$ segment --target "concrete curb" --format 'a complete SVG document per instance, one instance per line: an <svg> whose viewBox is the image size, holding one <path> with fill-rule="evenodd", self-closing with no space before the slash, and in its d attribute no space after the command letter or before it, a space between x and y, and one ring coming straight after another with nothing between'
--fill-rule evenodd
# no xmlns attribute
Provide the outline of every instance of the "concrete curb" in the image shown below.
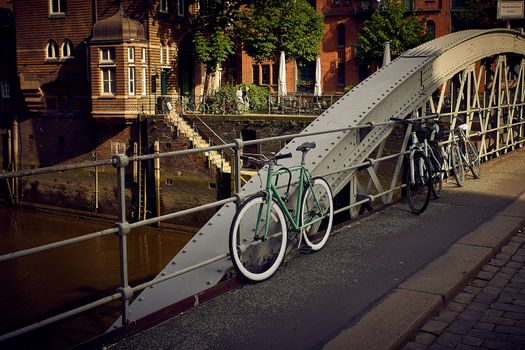
<svg viewBox="0 0 525 350"><path fill-rule="evenodd" d="M511 204L494 216L491 220L486 222L459 240L449 248L447 252L430 263L414 275L402 283L392 292L351 327L343 331L323 347L328 350L337 349L397 349L403 346L418 329L449 301L470 281L475 277L478 272L510 239L525 223L525 194L522 194Z"/></svg>

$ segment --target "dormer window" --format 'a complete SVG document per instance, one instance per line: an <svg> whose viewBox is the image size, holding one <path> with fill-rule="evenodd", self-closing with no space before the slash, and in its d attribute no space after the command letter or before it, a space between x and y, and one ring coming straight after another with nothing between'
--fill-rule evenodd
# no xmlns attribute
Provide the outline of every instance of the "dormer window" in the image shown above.
<svg viewBox="0 0 525 350"><path fill-rule="evenodd" d="M159 8L159 12L166 13L168 13L168 0L158 0L160 1Z"/></svg>
<svg viewBox="0 0 525 350"><path fill-rule="evenodd" d="M51 40L49 40L46 47L46 60L57 60L58 48L58 47L55 41Z"/></svg>
<svg viewBox="0 0 525 350"><path fill-rule="evenodd" d="M66 0L49 0L49 11L50 15L57 15L62 16L66 14Z"/></svg>
<svg viewBox="0 0 525 350"><path fill-rule="evenodd" d="M113 48L102 48L101 51L101 63L106 63L110 64L114 63L115 57L115 53Z"/></svg>
<svg viewBox="0 0 525 350"><path fill-rule="evenodd" d="M61 52L61 57L62 59L66 59L73 58L72 51L72 44L70 40L65 40L62 45Z"/></svg>

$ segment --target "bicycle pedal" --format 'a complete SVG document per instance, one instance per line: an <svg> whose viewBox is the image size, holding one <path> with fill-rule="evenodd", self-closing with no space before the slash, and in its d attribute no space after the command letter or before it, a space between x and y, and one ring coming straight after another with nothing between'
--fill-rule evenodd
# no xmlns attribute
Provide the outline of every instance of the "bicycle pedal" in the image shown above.
<svg viewBox="0 0 525 350"><path fill-rule="evenodd" d="M304 245L299 248L299 252L303 254L310 254L315 252L312 248L306 245Z"/></svg>

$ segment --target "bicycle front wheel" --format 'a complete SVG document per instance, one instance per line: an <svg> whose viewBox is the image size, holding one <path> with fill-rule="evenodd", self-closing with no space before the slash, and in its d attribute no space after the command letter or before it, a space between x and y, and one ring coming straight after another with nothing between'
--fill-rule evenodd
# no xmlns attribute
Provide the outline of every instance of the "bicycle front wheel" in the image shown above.
<svg viewBox="0 0 525 350"><path fill-rule="evenodd" d="M480 165L480 160L478 151L474 144L469 140L467 140L467 151L469 162L469 167L474 177L474 178L479 179L480 177L481 170Z"/></svg>
<svg viewBox="0 0 525 350"><path fill-rule="evenodd" d="M235 214L230 231L229 244L230 255L235 268L241 277L252 282L259 282L267 279L273 275L283 261L287 243L287 229L285 216L277 203L272 202L268 211L268 202L264 194L259 194L248 199L242 204Z"/></svg>
<svg viewBox="0 0 525 350"><path fill-rule="evenodd" d="M458 186L463 187L464 185L465 177L465 173L461 152L458 146L454 145L451 149L451 164L454 175L455 178L458 185Z"/></svg>
<svg viewBox="0 0 525 350"><path fill-rule="evenodd" d="M414 178L412 182L411 171L407 171L406 178L405 177L407 201L412 212L418 215L424 212L429 204L432 187L432 174L428 158L422 152L416 152L413 159L414 173Z"/></svg>
<svg viewBox="0 0 525 350"><path fill-rule="evenodd" d="M303 237L306 243L311 249L316 251L321 249L326 243L330 234L333 220L333 214L334 210L333 203L333 197L328 183L321 177L312 178L303 195L301 210L301 224Z"/></svg>

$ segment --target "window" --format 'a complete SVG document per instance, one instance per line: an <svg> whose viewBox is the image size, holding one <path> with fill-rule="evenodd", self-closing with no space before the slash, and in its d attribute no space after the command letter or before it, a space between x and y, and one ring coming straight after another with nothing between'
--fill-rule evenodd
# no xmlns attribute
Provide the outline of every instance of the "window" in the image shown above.
<svg viewBox="0 0 525 350"><path fill-rule="evenodd" d="M177 0L177 12L178 16L184 16L184 1L182 0Z"/></svg>
<svg viewBox="0 0 525 350"><path fill-rule="evenodd" d="M270 83L270 65L263 65L261 66L262 70L262 85L269 85Z"/></svg>
<svg viewBox="0 0 525 350"><path fill-rule="evenodd" d="M170 63L169 55L170 51L170 50L169 46L165 46L161 45L160 50L160 61L161 65L169 65Z"/></svg>
<svg viewBox="0 0 525 350"><path fill-rule="evenodd" d="M135 58L135 49L132 47L128 47L128 62L134 62Z"/></svg>
<svg viewBox="0 0 525 350"><path fill-rule="evenodd" d="M114 49L112 48L102 48L101 51L101 63L114 63L115 56Z"/></svg>
<svg viewBox="0 0 525 350"><path fill-rule="evenodd" d="M436 33L435 32L435 22L434 22L430 20L426 22L426 31L428 35L432 38L435 38Z"/></svg>
<svg viewBox="0 0 525 350"><path fill-rule="evenodd" d="M253 69L252 78L252 82L255 84L260 84L259 75L259 65L252 65L252 71Z"/></svg>
<svg viewBox="0 0 525 350"><path fill-rule="evenodd" d="M338 24L337 27L337 46L340 47L345 47L345 25L342 24Z"/></svg>
<svg viewBox="0 0 525 350"><path fill-rule="evenodd" d="M164 13L168 13L168 0L160 0L160 2L159 11Z"/></svg>
<svg viewBox="0 0 525 350"><path fill-rule="evenodd" d="M344 85L345 83L345 57L343 52L339 52L338 55L337 77L337 84L340 85Z"/></svg>
<svg viewBox="0 0 525 350"><path fill-rule="evenodd" d="M146 48L142 48L141 51L141 62L144 63L146 62Z"/></svg>
<svg viewBox="0 0 525 350"><path fill-rule="evenodd" d="M46 50L46 59L51 60L56 60L57 58L58 48L56 42L52 40L51 40L47 43Z"/></svg>
<svg viewBox="0 0 525 350"><path fill-rule="evenodd" d="M130 96L131 96L135 95L136 88L135 69L134 67L129 67L128 70L128 91Z"/></svg>
<svg viewBox="0 0 525 350"><path fill-rule="evenodd" d="M299 61L298 64L297 87L298 92L305 92L312 93L314 88L315 82L315 61L311 62L304 62Z"/></svg>
<svg viewBox="0 0 525 350"><path fill-rule="evenodd" d="M1 82L0 83L0 97L3 98L9 98L11 97L10 92L10 86L8 81L3 81Z"/></svg>
<svg viewBox="0 0 525 350"><path fill-rule="evenodd" d="M279 73L278 66L277 64L273 64L272 67L272 85L277 85L278 83Z"/></svg>
<svg viewBox="0 0 525 350"><path fill-rule="evenodd" d="M332 6L336 7L339 6L340 6L340 0L332 0Z"/></svg>
<svg viewBox="0 0 525 350"><path fill-rule="evenodd" d="M61 55L62 59L72 58L72 45L71 41L66 39L63 43L62 46L61 51Z"/></svg>
<svg viewBox="0 0 525 350"><path fill-rule="evenodd" d="M101 69L102 73L102 94L105 95L114 95L115 93L115 69L113 68L107 67L109 68L103 68Z"/></svg>
<svg viewBox="0 0 525 350"><path fill-rule="evenodd" d="M66 0L49 0L50 12L51 15L64 15L66 12Z"/></svg>
<svg viewBox="0 0 525 350"><path fill-rule="evenodd" d="M143 96L145 96L147 92L147 69L143 67L142 70L142 83L141 92Z"/></svg>

